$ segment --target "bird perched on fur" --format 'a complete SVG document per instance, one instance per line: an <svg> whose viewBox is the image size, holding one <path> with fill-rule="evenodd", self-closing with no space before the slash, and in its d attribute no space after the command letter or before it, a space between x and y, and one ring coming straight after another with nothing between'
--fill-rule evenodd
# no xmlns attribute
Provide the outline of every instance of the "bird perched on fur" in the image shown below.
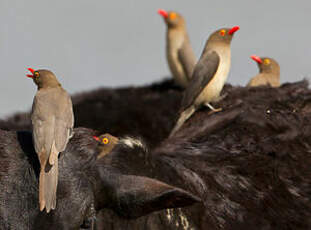
<svg viewBox="0 0 311 230"><path fill-rule="evenodd" d="M132 149L138 148L144 151L148 151L148 149L144 142L142 141L138 138L127 136L120 138L110 135L112 134L107 133L103 134L98 137L97 136L93 136L93 137L99 144L98 148L99 152L98 156L97 157L98 159L103 157L112 152L117 145L123 147L121 148Z"/></svg>
<svg viewBox="0 0 311 230"><path fill-rule="evenodd" d="M205 47L199 60L195 67L192 78L184 93L180 109L181 113L177 122L170 134L171 137L183 124L201 105L205 105L210 108L214 113L222 109L214 109L210 103L219 99L220 93L226 81L230 69L231 61L231 51L230 46L234 34L239 28L237 25L236 27L220 29L210 35L206 43Z"/></svg>
<svg viewBox="0 0 311 230"><path fill-rule="evenodd" d="M115 146L119 142L119 138L115 137L108 133L104 134L103 134L98 137L96 136L93 137L95 140L99 142L99 148L98 146L99 152L99 153L97 157L98 159L103 157L111 152Z"/></svg>
<svg viewBox="0 0 311 230"><path fill-rule="evenodd" d="M38 89L33 101L31 117L33 133L33 138L34 146L40 162L39 195L39 202L41 212L45 207L48 214L51 209L55 209L56 205L56 195L58 179L58 156L60 152L64 151L69 140L73 134L73 130L74 118L71 98L58 81L55 75L50 70L36 70L30 68L28 69L32 74L26 76L32 78Z"/></svg>
<svg viewBox="0 0 311 230"><path fill-rule="evenodd" d="M171 11L167 12L161 9L157 12L163 16L165 22L167 26L166 41L166 52L168 64L171 72L174 78L176 83L182 87L186 87L192 75L194 67L196 63L196 59L190 43L189 37L187 32L184 18L179 14L175 12Z"/></svg>
<svg viewBox="0 0 311 230"><path fill-rule="evenodd" d="M280 67L278 63L274 59L266 57L259 57L254 55L250 57L257 62L259 69L259 74L252 78L247 85L248 86L253 87L263 85L269 85L273 87L279 87L280 85Z"/></svg>

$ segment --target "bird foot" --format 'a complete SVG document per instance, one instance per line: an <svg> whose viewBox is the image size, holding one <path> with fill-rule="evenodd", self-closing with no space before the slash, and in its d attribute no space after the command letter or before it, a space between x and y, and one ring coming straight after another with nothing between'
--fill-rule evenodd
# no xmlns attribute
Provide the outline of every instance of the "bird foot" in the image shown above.
<svg viewBox="0 0 311 230"><path fill-rule="evenodd" d="M205 107L206 106L212 110L213 111L209 111L213 113L218 112L222 110L222 108L218 108L216 109L209 103L205 103Z"/></svg>
<svg viewBox="0 0 311 230"><path fill-rule="evenodd" d="M214 113L216 113L222 111L222 108L219 108L215 109L215 108L207 113L209 114L207 115L210 115Z"/></svg>

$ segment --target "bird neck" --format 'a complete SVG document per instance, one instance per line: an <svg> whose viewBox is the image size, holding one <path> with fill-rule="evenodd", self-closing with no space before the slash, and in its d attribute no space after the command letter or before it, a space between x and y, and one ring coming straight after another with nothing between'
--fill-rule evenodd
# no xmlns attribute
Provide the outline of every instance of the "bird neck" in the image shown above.
<svg viewBox="0 0 311 230"><path fill-rule="evenodd" d="M205 52L209 51L207 50L212 50L216 52L219 55L221 59L225 57L226 57L230 58L231 52L230 44L217 41L212 41L214 42L207 42L207 44L204 51Z"/></svg>
<svg viewBox="0 0 311 230"><path fill-rule="evenodd" d="M207 47L211 48L212 49L219 47L225 47L230 48L230 42L226 42L218 40L208 40L206 46Z"/></svg>
<svg viewBox="0 0 311 230"><path fill-rule="evenodd" d="M187 36L186 31L182 29L178 29L174 28L175 29L168 29L167 32L167 41L166 45L168 50L172 49L174 50L175 48L179 49L181 47L185 40L187 40Z"/></svg>
<svg viewBox="0 0 311 230"><path fill-rule="evenodd" d="M167 34L187 34L185 25L183 24L178 24L180 25L170 26L169 26L167 30Z"/></svg>
<svg viewBox="0 0 311 230"><path fill-rule="evenodd" d="M55 88L61 87L61 84L56 80L58 79L43 79L45 80L37 81L36 83L38 87L38 91L40 89Z"/></svg>
<svg viewBox="0 0 311 230"><path fill-rule="evenodd" d="M259 67L259 72L261 73L272 74L280 76L280 68L278 67L274 67L262 68L260 65Z"/></svg>

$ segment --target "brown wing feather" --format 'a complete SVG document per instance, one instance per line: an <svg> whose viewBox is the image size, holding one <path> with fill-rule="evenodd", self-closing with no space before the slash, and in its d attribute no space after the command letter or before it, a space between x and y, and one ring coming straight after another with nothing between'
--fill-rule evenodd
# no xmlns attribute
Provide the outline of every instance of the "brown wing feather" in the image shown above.
<svg viewBox="0 0 311 230"><path fill-rule="evenodd" d="M71 136L74 121L72 105L71 99L70 97L65 90L63 90L62 95L63 96L59 98L59 101L62 105L56 114L55 131L54 137L55 143L55 150L57 151L51 151L51 154L49 160L50 164L54 164L55 160L58 156L59 152L60 152L64 151L69 140Z"/></svg>
<svg viewBox="0 0 311 230"><path fill-rule="evenodd" d="M32 122L33 136L34 146L39 158L40 164L45 164L44 160L48 159L52 144L54 140L54 135L55 117L48 109L46 104L43 99L42 101L41 94L38 93L34 99L32 110L31 118Z"/></svg>
<svg viewBox="0 0 311 230"><path fill-rule="evenodd" d="M193 73L192 80L191 78L189 84L184 93L183 99L182 100L181 111L185 110L192 105L194 101L197 97L202 91L205 87L212 79L217 71L219 65L220 59L219 55L214 51L210 50L207 50L207 51L203 53L200 59L196 65L194 70Z"/></svg>
<svg viewBox="0 0 311 230"><path fill-rule="evenodd" d="M55 129L55 142L56 148L59 152L64 151L71 135L71 134L73 127L74 120L72 104L70 96L68 95L66 91L63 91L63 96L60 100L63 106L62 107L57 114L56 118Z"/></svg>

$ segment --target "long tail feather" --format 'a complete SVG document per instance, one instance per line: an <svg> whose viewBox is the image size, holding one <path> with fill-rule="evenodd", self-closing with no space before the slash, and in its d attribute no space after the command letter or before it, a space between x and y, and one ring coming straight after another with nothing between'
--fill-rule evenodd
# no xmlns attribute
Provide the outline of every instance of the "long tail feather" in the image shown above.
<svg viewBox="0 0 311 230"><path fill-rule="evenodd" d="M41 211L45 208L46 208L46 212L49 213L51 209L55 209L56 207L56 195L58 180L58 159L56 158L54 165L50 165L48 162L45 168L46 169L41 169L40 173L39 186L39 197L40 211Z"/></svg>
<svg viewBox="0 0 311 230"><path fill-rule="evenodd" d="M181 127L184 123L184 122L188 120L195 111L195 107L193 106L190 107L181 113L181 114L175 126L171 132L169 136L170 137L172 137Z"/></svg>

